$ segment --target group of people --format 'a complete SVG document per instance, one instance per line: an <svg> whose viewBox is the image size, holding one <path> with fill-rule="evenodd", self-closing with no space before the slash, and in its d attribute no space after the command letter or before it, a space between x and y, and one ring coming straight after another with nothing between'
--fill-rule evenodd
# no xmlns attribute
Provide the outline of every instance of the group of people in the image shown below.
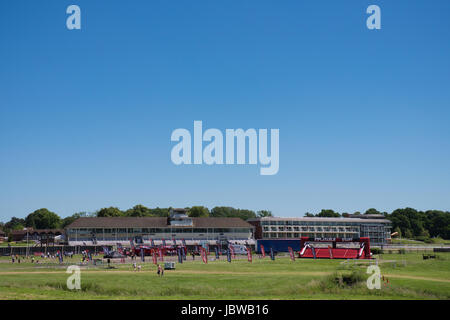
<svg viewBox="0 0 450 320"><path fill-rule="evenodd" d="M164 276L164 268L160 265L162 264L158 264L157 267L157 275L161 277ZM135 261L133 264L133 268L135 272L137 272L141 271L142 267L141 265L137 265Z"/></svg>
<svg viewBox="0 0 450 320"><path fill-rule="evenodd" d="M137 265L136 262L133 263L134 271L141 271L141 265Z"/></svg>
<svg viewBox="0 0 450 320"><path fill-rule="evenodd" d="M28 261L28 257L22 256L22 257L16 254L17 255L11 255L11 262L14 263L21 263L21 261L25 262ZM31 263L39 263L39 260L35 260L35 258L33 255L31 258Z"/></svg>
<svg viewBox="0 0 450 320"><path fill-rule="evenodd" d="M17 255L12 255L11 258L12 259L12 263L15 263L17 260L17 263L21 263L21 258L20 256L16 254ZM22 257L22 260L25 260L25 257Z"/></svg>

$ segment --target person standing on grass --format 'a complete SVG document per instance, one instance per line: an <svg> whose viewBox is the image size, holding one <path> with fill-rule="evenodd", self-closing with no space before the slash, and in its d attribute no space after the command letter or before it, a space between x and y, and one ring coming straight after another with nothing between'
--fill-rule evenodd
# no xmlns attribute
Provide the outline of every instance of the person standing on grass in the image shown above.
<svg viewBox="0 0 450 320"><path fill-rule="evenodd" d="M157 266L157 275L160 276L161 274L161 268L159 264Z"/></svg>

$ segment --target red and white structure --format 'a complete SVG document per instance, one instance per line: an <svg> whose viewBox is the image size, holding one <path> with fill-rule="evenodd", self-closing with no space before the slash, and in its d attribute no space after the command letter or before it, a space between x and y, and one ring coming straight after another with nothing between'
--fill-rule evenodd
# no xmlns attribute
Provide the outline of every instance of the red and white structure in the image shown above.
<svg viewBox="0 0 450 320"><path fill-rule="evenodd" d="M301 237L300 242L300 250L298 253L298 258L331 259L371 259L370 245L370 241L368 237L354 238L319 238ZM359 243L359 247L337 247L337 243ZM326 243L331 243L331 245L323 246Z"/></svg>

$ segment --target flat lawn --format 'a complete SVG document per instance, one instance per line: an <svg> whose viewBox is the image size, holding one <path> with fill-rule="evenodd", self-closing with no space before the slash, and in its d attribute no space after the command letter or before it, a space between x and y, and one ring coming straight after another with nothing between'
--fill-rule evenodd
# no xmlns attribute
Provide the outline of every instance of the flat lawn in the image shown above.
<svg viewBox="0 0 450 320"><path fill-rule="evenodd" d="M428 246L426 245L441 244L450 244L450 240L446 240L441 238L434 238L432 239L432 243L425 243L427 242L412 239L400 238L402 239L396 238L398 239L392 239L392 244L402 244L419 245L423 245Z"/></svg>
<svg viewBox="0 0 450 320"><path fill-rule="evenodd" d="M229 263L221 257L220 261L210 261L205 265L198 256L194 262L189 258L182 264L176 264L176 270L166 270L163 278L156 275L156 266L151 263L151 258L146 257L146 263L136 262L143 266L141 272L134 272L130 262L123 264L113 264L117 269L108 269L104 266L81 267L81 290L67 290L66 283L69 274L65 273L67 265L78 263L80 257L74 257L71 261L65 260L66 266L61 267L54 261L36 264L25 262L12 264L9 257L0 257L0 299L450 299L450 253L438 253L438 259L422 260L422 254L408 253L406 254L385 254L379 257L378 262L382 275L390 282L384 281L380 290L369 290L366 286L365 278L353 285L340 285L334 281L335 274L349 274L356 271L365 272L368 265L368 260L361 261L296 259L294 263L287 257L278 257L272 262L268 257L260 259L254 255L252 264L244 258Z"/></svg>

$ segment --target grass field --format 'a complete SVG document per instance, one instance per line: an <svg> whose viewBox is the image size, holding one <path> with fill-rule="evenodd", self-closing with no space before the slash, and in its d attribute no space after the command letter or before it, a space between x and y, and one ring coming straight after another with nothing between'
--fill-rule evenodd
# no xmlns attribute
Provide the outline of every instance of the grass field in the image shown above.
<svg viewBox="0 0 450 320"><path fill-rule="evenodd" d="M412 239L400 238L396 238L391 240L392 245L393 244L397 244L416 245L423 245L428 246L432 244L439 245L446 245L450 244L450 240L446 240L441 238L431 238L429 243L426 242Z"/></svg>
<svg viewBox="0 0 450 320"><path fill-rule="evenodd" d="M60 267L56 262L33 264L29 262L12 264L7 256L0 258L0 299L450 299L450 253L439 253L437 259L423 260L422 254L408 253L406 254L387 254L377 257L382 275L390 280L388 285L383 284L380 290L369 290L366 286L366 269L368 265L367 261L323 260L297 259L293 262L287 257L278 257L273 262L267 257L261 260L255 256L251 264L245 259L234 260L230 263L223 259L204 264L198 256L194 262L188 257L184 264L176 264L176 270L166 270L164 277L157 277L156 266L149 261L142 264L142 271L134 272L131 263L115 264L118 269L108 269L104 266L97 266L82 267L81 278L81 290L68 290L66 286L67 274L64 267ZM336 282L343 275L353 275L358 280L351 285ZM79 262L78 256L71 261L64 260L67 264Z"/></svg>

